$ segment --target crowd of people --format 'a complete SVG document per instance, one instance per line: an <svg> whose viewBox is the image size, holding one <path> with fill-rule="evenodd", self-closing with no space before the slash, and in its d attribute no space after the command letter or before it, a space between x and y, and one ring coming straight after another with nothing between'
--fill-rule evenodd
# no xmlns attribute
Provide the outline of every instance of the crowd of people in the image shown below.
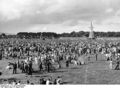
<svg viewBox="0 0 120 88"><path fill-rule="evenodd" d="M66 67L69 67L69 64L73 63L74 64L79 65L86 64L85 60L78 58L82 56L82 55L86 55L90 54L95 55L97 61L97 56L98 54L102 54L106 56L107 57L107 61L110 61L112 64L113 66L113 62L116 65L115 68L117 70L119 69L120 57L120 41L111 41L99 39L100 40L83 40L81 39L77 40L73 40L67 39L69 40L60 39L48 40L30 39L1 39L0 42L0 59L13 59L18 61L14 63L12 62L9 63L7 68L9 69L13 69L13 74L16 74L17 72L17 68L19 68L23 74L24 73L25 73L31 76L34 70L33 68L33 64L35 64L38 66L39 70L40 71L45 71L49 72L54 71L57 69L63 68L62 67L61 63L65 62L66 63ZM54 66L55 63L58 66Z"/></svg>
<svg viewBox="0 0 120 88"><path fill-rule="evenodd" d="M44 85L59 85L63 84L63 82L62 77L59 76L53 80L51 77L45 78L41 77L37 83L37 84ZM14 80L16 79L10 81L6 80L3 80L3 83L6 84L18 85L25 84L30 85L34 85L34 83L29 81L30 80L26 80L26 83L24 80L24 84L21 80Z"/></svg>

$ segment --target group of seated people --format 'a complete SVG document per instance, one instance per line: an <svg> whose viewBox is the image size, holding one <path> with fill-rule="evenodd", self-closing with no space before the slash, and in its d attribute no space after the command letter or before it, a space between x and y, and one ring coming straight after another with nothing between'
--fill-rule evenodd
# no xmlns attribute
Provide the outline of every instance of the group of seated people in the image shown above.
<svg viewBox="0 0 120 88"><path fill-rule="evenodd" d="M57 78L53 80L54 79L47 77L49 78L40 78L38 82L37 83L37 84L44 85L59 85L63 84L63 82L62 77L58 76ZM23 83L22 81L18 80L13 80L9 81L6 82L6 81L1 82L5 84L18 85L24 84L25 85L34 85L36 83L32 82L28 81L30 80L25 80L27 81Z"/></svg>

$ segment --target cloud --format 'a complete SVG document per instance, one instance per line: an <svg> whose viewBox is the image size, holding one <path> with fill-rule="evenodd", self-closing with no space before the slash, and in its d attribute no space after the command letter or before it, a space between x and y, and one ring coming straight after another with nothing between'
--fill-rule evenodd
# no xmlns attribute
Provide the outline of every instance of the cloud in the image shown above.
<svg viewBox="0 0 120 88"><path fill-rule="evenodd" d="M16 19L21 17L21 15L24 15L25 11L27 14L28 10L27 12L28 9L27 9L31 3L31 0L1 0L0 3L0 13L2 16L4 21L7 20L11 20Z"/></svg>
<svg viewBox="0 0 120 88"><path fill-rule="evenodd" d="M103 12L106 11L106 8L108 12L109 11L111 10L107 8L112 4L110 4L111 0L89 0L91 1L87 0L35 0L37 1L31 0L1 0L0 7L0 12L3 16L4 19L9 20L16 19L24 16L25 15L34 15L32 16L36 15L36 13L40 15L44 15L47 16L52 17L53 21L54 19L54 17L61 17L61 18L66 20L66 18L74 19L73 18L73 17L76 18L83 18L87 17L87 18L92 16L92 14L94 18L94 16L98 16L102 14L106 14ZM115 6L114 4L113 6Z"/></svg>
<svg viewBox="0 0 120 88"><path fill-rule="evenodd" d="M13 31L11 32L26 31L55 31L55 29L58 29L62 32L66 31L79 30L77 29L79 26L80 30L84 28L86 30L90 30L84 26L88 26L91 20L93 20L95 25L99 26L97 27L100 31L101 29L98 28L103 25L103 26L105 29L109 30L109 27L106 26L110 26L109 24L112 23L112 28L117 28L114 26L117 26L119 29L119 25L116 25L119 21L120 12L120 8L119 3L120 5L120 0L0 0L0 25L1 31L8 31L9 29ZM106 27L104 25L105 23Z"/></svg>

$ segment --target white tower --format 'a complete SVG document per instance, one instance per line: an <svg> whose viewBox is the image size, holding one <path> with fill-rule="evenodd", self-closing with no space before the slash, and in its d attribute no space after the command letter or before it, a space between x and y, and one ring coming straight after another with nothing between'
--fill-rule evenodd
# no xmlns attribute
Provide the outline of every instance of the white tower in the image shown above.
<svg viewBox="0 0 120 88"><path fill-rule="evenodd" d="M93 25L92 21L91 23L89 36L90 39L95 39L93 28L94 28Z"/></svg>

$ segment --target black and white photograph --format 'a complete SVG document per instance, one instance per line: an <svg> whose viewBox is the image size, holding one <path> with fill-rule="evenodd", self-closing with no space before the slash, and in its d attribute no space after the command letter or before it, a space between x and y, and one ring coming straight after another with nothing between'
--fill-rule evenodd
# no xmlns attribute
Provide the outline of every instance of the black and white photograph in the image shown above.
<svg viewBox="0 0 120 88"><path fill-rule="evenodd" d="M26 85L105 85L110 84L114 85L115 84L120 85L120 0L0 0L0 85L11 85L15 86Z"/></svg>

